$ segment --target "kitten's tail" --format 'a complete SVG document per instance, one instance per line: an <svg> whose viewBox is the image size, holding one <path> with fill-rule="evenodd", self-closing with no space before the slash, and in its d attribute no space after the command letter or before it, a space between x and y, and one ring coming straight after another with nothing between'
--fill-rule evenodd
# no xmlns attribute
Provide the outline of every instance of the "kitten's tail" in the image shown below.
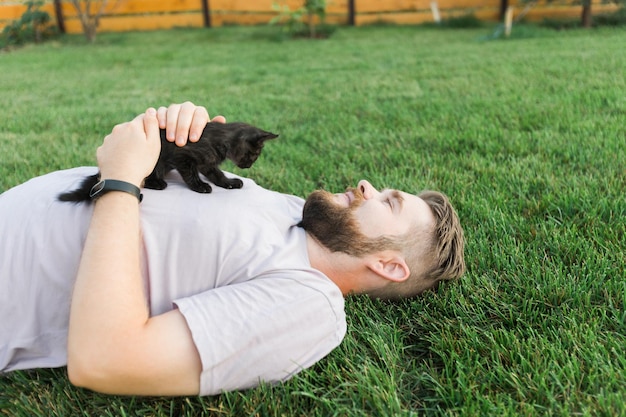
<svg viewBox="0 0 626 417"><path fill-rule="evenodd" d="M90 192L92 188L99 180L99 173L84 178L80 185L77 189L63 193L59 194L58 201L80 203L78 202L90 201Z"/></svg>

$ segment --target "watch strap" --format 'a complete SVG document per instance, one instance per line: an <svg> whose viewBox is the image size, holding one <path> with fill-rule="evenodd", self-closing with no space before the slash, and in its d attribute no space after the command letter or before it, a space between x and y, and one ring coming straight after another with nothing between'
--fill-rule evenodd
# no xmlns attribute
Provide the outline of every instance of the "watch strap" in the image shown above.
<svg viewBox="0 0 626 417"><path fill-rule="evenodd" d="M143 198L143 195L138 187L128 182L117 180L109 179L100 181L92 187L89 194L91 199L95 199L110 191L119 191L128 193L133 195L141 202Z"/></svg>

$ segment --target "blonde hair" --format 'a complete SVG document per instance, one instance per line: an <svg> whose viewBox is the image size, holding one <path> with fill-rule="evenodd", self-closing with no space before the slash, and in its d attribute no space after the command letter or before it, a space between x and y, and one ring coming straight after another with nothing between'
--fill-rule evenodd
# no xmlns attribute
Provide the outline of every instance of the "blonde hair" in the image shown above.
<svg viewBox="0 0 626 417"><path fill-rule="evenodd" d="M447 196L437 191L424 191L417 195L428 204L435 219L435 226L430 230L424 231L416 228L407 235L402 237L405 259L411 272L409 278L402 282L391 282L379 290L373 291L369 295L377 298L390 299L395 299L411 297L436 286L440 281L459 279L464 273L466 268L464 258L464 233L457 214Z"/></svg>

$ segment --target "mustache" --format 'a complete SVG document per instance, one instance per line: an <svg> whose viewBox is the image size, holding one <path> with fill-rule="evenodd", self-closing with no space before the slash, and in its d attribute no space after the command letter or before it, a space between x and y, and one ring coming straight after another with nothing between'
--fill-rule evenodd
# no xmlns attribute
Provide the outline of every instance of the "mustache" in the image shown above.
<svg viewBox="0 0 626 417"><path fill-rule="evenodd" d="M358 206L363 202L365 198L363 193L360 189L360 188L359 188L350 187L346 188L346 192L348 192L352 194L353 195L353 199L350 203L349 207L354 208Z"/></svg>

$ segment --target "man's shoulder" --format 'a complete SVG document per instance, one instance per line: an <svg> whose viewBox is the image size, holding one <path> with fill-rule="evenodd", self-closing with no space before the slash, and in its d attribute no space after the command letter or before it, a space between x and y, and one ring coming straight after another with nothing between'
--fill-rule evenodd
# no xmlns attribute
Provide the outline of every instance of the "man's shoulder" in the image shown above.
<svg viewBox="0 0 626 417"><path fill-rule="evenodd" d="M305 269L301 270L288 270L275 272L270 276L257 279L257 285L265 287L281 297L286 303L296 305L302 310L310 309L313 311L319 311L322 309L327 309L332 312L336 320L345 321L345 301L340 289L334 282L320 272L313 269Z"/></svg>
<svg viewBox="0 0 626 417"><path fill-rule="evenodd" d="M287 291L295 291L293 292L306 291L322 294L328 297L337 298L343 300L343 296L339 288L335 283L322 273L313 268L309 268L274 271L266 276L257 277L261 280L280 280L283 288Z"/></svg>

